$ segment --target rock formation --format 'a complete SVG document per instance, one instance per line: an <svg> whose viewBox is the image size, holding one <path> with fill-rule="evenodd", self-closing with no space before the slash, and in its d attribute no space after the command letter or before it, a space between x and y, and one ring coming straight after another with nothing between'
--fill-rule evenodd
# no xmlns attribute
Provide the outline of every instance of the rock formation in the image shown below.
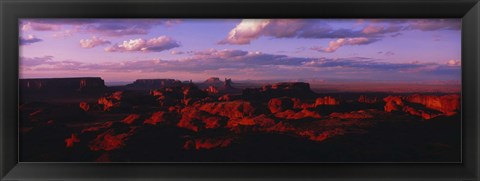
<svg viewBox="0 0 480 181"><path fill-rule="evenodd" d="M43 92L43 91L47 92L51 91L57 93L65 93L83 91L104 91L106 87L103 79L96 77L86 77L82 78L55 78L33 79L19 79L19 87L21 91L30 91Z"/></svg>

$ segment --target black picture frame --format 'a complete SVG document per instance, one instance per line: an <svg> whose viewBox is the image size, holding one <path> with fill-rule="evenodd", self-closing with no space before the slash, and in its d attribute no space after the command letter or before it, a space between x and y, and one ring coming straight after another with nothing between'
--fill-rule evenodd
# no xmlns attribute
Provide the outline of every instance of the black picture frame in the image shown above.
<svg viewBox="0 0 480 181"><path fill-rule="evenodd" d="M480 179L479 134L480 99L479 95L480 45L480 4L478 0L312 0L289 1L271 0L246 0L242 1L232 0L118 0L114 1L104 0L0 0L0 88L0 180L7 180L465 180L472 181ZM18 18L462 18L462 94L463 144L462 163L341 163L290 163L286 164L260 163L103 163L18 163L18 116L18 106L17 102L18 92L18 61L19 57L18 34Z"/></svg>

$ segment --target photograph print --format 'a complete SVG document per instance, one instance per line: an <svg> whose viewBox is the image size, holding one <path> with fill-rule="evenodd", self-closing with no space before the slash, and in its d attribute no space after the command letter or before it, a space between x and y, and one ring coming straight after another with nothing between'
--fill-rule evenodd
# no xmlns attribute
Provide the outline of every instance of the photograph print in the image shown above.
<svg viewBox="0 0 480 181"><path fill-rule="evenodd" d="M460 163L462 158L461 75L461 19L71 19L54 19L37 18L33 19L19 19L19 96L18 100L19 120L19 162L226 162L349 163L378 162L399 163Z"/></svg>

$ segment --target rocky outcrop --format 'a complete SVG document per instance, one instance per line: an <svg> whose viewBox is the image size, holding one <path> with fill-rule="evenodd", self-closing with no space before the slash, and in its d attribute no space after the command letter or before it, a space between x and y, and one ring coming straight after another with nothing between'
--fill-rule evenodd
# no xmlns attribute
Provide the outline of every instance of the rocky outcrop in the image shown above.
<svg viewBox="0 0 480 181"><path fill-rule="evenodd" d="M292 110L287 110L282 112L278 112L274 114L275 117L285 119L293 120L297 120L307 118L321 118L321 115L318 113L314 111L306 110L308 109L304 109L302 110L297 112Z"/></svg>
<svg viewBox="0 0 480 181"><path fill-rule="evenodd" d="M405 112L409 114L421 117L426 120L434 118L442 115L451 116L456 114L460 108L460 99L459 95L455 94L439 96L433 95L427 95L416 94L408 96L389 96L384 98L385 103L384 110L387 112L400 111ZM425 106L425 109L419 108L414 108L414 104ZM435 114L435 111L440 112Z"/></svg>
<svg viewBox="0 0 480 181"><path fill-rule="evenodd" d="M199 110L201 110L209 113L213 115L217 115L227 117L232 119L233 118L241 118L246 117L253 116L255 109L250 102L238 100L239 101L221 102L214 102L206 103L202 105L199 106Z"/></svg>
<svg viewBox="0 0 480 181"><path fill-rule="evenodd" d="M209 129L218 128L222 126L224 126L226 121L221 117L220 116L212 115L193 107L185 107L181 112L181 116L180 120L177 124L177 126L183 128L191 130L197 132L202 129Z"/></svg>
<svg viewBox="0 0 480 181"><path fill-rule="evenodd" d="M334 118L347 119L365 119L372 118L375 116L368 111L362 110L358 110L360 111L354 111L346 113L341 113L335 112L330 114L330 117Z"/></svg>
<svg viewBox="0 0 480 181"><path fill-rule="evenodd" d="M146 124L157 125L157 123L161 123L165 121L165 112L161 111L160 111L153 113L150 118L146 119L143 124Z"/></svg>
<svg viewBox="0 0 480 181"><path fill-rule="evenodd" d="M90 109L90 107L88 103L86 102L80 102L79 107L86 112Z"/></svg>
<svg viewBox="0 0 480 181"><path fill-rule="evenodd" d="M338 100L332 97L328 96L324 97L320 97L315 100L315 107L321 106L324 105L338 105L341 103Z"/></svg>
<svg viewBox="0 0 480 181"><path fill-rule="evenodd" d="M65 139L66 147L69 148L73 147L74 146L74 142L75 143L81 142L80 141L76 134L71 134L71 136L69 138Z"/></svg>
<svg viewBox="0 0 480 181"><path fill-rule="evenodd" d="M283 97L281 98L272 98L268 103L268 107L271 113L275 113L284 111L293 109L294 107L294 101L292 101L292 99L287 97Z"/></svg>
<svg viewBox="0 0 480 181"><path fill-rule="evenodd" d="M383 99L386 103L384 107L384 110L387 112L400 111L404 104L402 98L399 96L388 96Z"/></svg>
<svg viewBox="0 0 480 181"><path fill-rule="evenodd" d="M97 136L89 145L90 150L94 151L98 151L102 150L107 151L115 150L121 148L125 146L125 142L129 137L135 133L135 128L130 128L129 132L118 134L115 133L114 129L110 129L98 135Z"/></svg>
<svg viewBox="0 0 480 181"><path fill-rule="evenodd" d="M457 94L445 95L441 96L427 95L414 94L416 95L404 96L404 100L408 102L415 103L423 105L428 108L431 109L439 111L446 115L452 115L457 113L460 108L460 96Z"/></svg>
<svg viewBox="0 0 480 181"><path fill-rule="evenodd" d="M43 91L47 92L52 91L58 93L66 93L82 91L104 91L106 87L103 79L96 77L86 77L82 78L55 78L33 79L19 79L19 85L20 91L28 91L43 92Z"/></svg>
<svg viewBox="0 0 480 181"><path fill-rule="evenodd" d="M123 91L117 91L115 92L114 92L110 95L104 97L100 97L97 102L99 105L103 105L103 111L108 111L115 107L117 107L120 105L120 101L122 98Z"/></svg>

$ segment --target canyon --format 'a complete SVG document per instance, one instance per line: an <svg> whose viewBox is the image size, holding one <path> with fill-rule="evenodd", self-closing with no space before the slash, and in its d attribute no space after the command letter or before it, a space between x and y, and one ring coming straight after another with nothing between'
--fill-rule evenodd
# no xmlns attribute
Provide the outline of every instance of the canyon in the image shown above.
<svg viewBox="0 0 480 181"><path fill-rule="evenodd" d="M22 161L180 161L306 161L376 161L379 154L391 161L397 161L397 156L402 154L402 150L393 149L400 144L409 150L420 149L417 155L402 160L436 161L455 160L458 156L452 156L460 150L455 139L460 137L461 94L418 93L406 94L380 93L373 95L361 92L341 93L324 93L312 91L308 82L282 82L244 88L237 88L238 83L226 78L222 82L219 78L213 77L203 82L181 81L173 79L140 79L128 85L107 87L102 79L98 78L21 79L20 119ZM436 155L428 155L423 149L436 150ZM58 101L57 95L67 95ZM405 145L406 140L413 145Z"/></svg>

